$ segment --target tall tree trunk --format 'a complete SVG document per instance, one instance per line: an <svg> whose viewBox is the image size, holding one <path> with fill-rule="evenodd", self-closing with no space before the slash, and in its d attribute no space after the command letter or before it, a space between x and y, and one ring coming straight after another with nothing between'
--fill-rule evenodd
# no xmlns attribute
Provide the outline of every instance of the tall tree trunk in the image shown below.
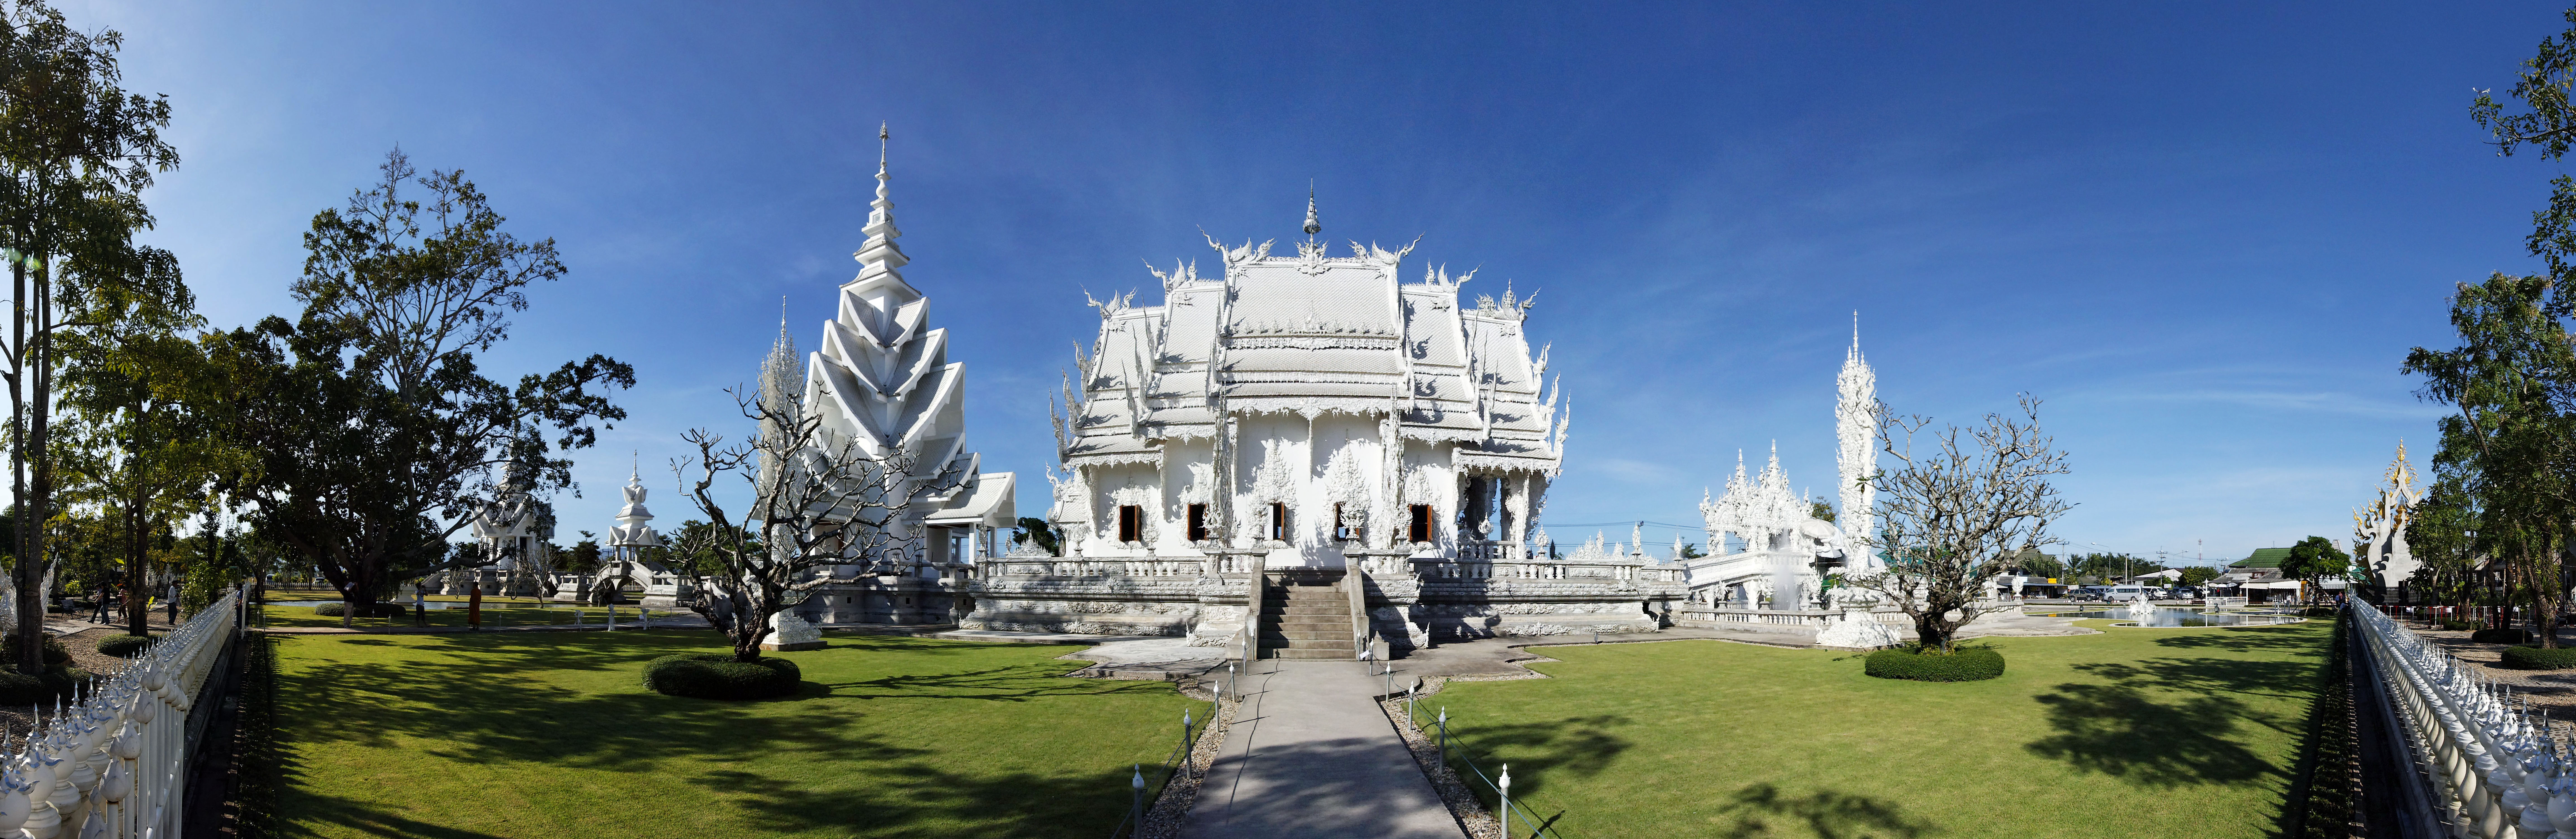
<svg viewBox="0 0 2576 839"><path fill-rule="evenodd" d="M22 610L20 652L22 672L43 673L43 631L47 548L46 524L50 519L50 500L54 478L48 447L51 399L51 278L54 268L51 258L40 261L32 289L34 326L28 348L34 362L29 372L32 382L28 404L30 419L27 448L34 461L32 481L20 504L24 515L37 525L26 529L28 550L22 561L30 567L25 577L33 580L32 591L22 588L21 603L34 602L33 610Z"/></svg>
<svg viewBox="0 0 2576 839"><path fill-rule="evenodd" d="M16 502L14 589L15 599L17 656L21 673L42 673L42 574L38 560L36 533L41 529L42 520L32 518L28 489L28 416L26 378L32 359L27 338L28 307L27 302L28 279L24 260L12 260L13 291L12 370L12 436L13 498Z"/></svg>

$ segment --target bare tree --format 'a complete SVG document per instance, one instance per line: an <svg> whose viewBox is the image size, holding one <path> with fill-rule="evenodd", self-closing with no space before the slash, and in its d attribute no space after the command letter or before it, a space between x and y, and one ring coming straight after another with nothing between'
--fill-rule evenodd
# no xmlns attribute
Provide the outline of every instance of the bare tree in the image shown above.
<svg viewBox="0 0 2576 839"><path fill-rule="evenodd" d="M1881 448L1901 465L1893 472L1883 469L1868 479L1879 491L1879 530L1867 540L1890 558L1887 571L1851 578L1850 585L1883 594L1913 620L1921 646L1949 651L1957 629L1985 611L1976 605L1981 588L2022 550L2050 542L2046 527L2070 509L2048 479L2069 472L2064 455L2038 427L2038 399L2023 393L2018 399L2021 417L1988 414L1979 426L1924 433L1931 421L1922 415L1897 417L1882 402L1875 406ZM1917 436L1927 439L1927 451L1916 452Z"/></svg>
<svg viewBox="0 0 2576 839"><path fill-rule="evenodd" d="M734 392L745 417L757 421L763 430L749 443L726 446L721 436L696 428L682 435L700 454L673 463L682 490L714 526L684 530L672 551L699 561L673 563L699 590L689 607L731 638L737 662L758 660L762 643L772 632L771 619L831 580L816 571L827 566L858 565L861 573L917 562L920 542L903 534L901 519L917 496L949 490L957 481L946 474L925 481L914 473L919 459L895 447L872 455L857 441L823 428L819 417L807 415L792 399L753 399ZM716 483L730 473L751 489L751 505L738 516L730 515L717 498Z"/></svg>

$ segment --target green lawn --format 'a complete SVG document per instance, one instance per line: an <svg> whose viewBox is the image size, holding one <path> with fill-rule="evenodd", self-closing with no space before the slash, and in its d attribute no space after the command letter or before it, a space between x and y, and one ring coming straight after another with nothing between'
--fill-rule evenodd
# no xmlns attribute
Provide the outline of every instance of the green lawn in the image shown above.
<svg viewBox="0 0 2576 839"><path fill-rule="evenodd" d="M470 837L945 836L1103 836L1126 813L1130 765L1166 756L1188 701L1165 684L1060 678L1082 662L1052 660L1072 647L981 644L902 638L833 638L825 650L775 654L798 662L808 685L795 698L732 704L661 696L640 689L638 671L654 655L720 647L714 632L470 634L466 635L279 636L279 714L288 777L278 803L288 835Z"/></svg>
<svg viewBox="0 0 2576 839"><path fill-rule="evenodd" d="M2319 620L2281 628L2113 630L2094 636L1992 639L2009 661L2005 676L1986 682L1939 684L1874 679L1848 654L1701 641L1543 648L1562 662L1533 665L1552 679L1452 684L1420 708L1424 720L1445 705L1457 736L1489 774L1509 762L1515 795L1544 817L1558 815L1568 837L1669 836L1784 837L2180 837L2220 839L2274 835L2319 678L2331 621Z"/></svg>
<svg viewBox="0 0 2576 839"><path fill-rule="evenodd" d="M607 611L602 607L554 603L542 606L529 599L506 600L485 597L482 610L483 626L494 627L551 624L572 625L577 609L586 625L598 626L606 619ZM337 627L342 625L342 618L317 616L312 606L273 600L261 606L271 627ZM466 625L467 608L426 609L430 626L461 627ZM354 618L349 624L354 628L409 627L415 625L407 612L400 618ZM616 615L621 623L635 621L639 615L634 605L619 605ZM690 617L695 615L684 610L654 609L655 619ZM441 602L462 603L465 598L430 598ZM399 601L408 610L410 600Z"/></svg>

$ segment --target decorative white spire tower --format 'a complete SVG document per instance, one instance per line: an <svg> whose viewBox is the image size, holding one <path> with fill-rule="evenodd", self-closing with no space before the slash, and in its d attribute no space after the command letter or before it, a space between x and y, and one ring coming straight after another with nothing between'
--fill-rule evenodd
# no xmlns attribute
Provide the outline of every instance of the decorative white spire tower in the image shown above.
<svg viewBox="0 0 2576 839"><path fill-rule="evenodd" d="M648 491L640 482L640 469L631 469L629 482L622 490L625 503L616 517L620 524L610 530L609 545L620 550L622 559L633 560L640 559L640 549L660 546L662 542L658 534L646 523L655 518L644 505Z"/></svg>
<svg viewBox="0 0 2576 839"><path fill-rule="evenodd" d="M927 296L907 283L899 271L910 261L894 242L901 235L893 220L885 150L888 133L881 125L881 154L874 202L864 232L869 237L853 257L863 266L856 277L839 288L836 318L825 324L820 348L811 355L802 384L803 411L820 420L825 446L851 446L857 454L872 458L902 456L914 466L897 492L912 498L916 512L897 520L901 538L922 537L920 521L976 476L977 457L966 448L963 407L964 365L945 360L947 331L927 328ZM782 334L782 347L793 356L792 343Z"/></svg>
<svg viewBox="0 0 2576 839"><path fill-rule="evenodd" d="M1853 340L1837 380L1839 397L1835 412L1838 438L1839 508L1837 518L1852 554L1847 567L1854 573L1873 573L1879 568L1878 551L1867 542L1876 535L1874 513L1875 487L1861 482L1877 473L1877 426L1874 372L1859 348L1858 313L1853 313Z"/></svg>

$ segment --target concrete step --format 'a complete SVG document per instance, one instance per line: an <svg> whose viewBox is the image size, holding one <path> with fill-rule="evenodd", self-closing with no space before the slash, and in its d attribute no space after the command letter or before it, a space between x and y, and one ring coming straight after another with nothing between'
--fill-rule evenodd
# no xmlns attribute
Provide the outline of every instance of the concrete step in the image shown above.
<svg viewBox="0 0 2576 839"><path fill-rule="evenodd" d="M1269 651L1269 657L1278 659L1299 660L1355 660L1356 653L1347 648L1339 650L1303 649L1278 649Z"/></svg>
<svg viewBox="0 0 2576 839"><path fill-rule="evenodd" d="M1267 628L1337 629L1347 631L1353 628L1353 623L1346 619L1306 619L1293 618L1285 620L1269 621L1263 624Z"/></svg>
<svg viewBox="0 0 2576 839"><path fill-rule="evenodd" d="M1347 645L1353 640L1351 634L1346 630L1337 631L1331 630L1310 631L1305 629L1285 632L1265 632L1260 637L1264 644L1285 641L1333 641Z"/></svg>

